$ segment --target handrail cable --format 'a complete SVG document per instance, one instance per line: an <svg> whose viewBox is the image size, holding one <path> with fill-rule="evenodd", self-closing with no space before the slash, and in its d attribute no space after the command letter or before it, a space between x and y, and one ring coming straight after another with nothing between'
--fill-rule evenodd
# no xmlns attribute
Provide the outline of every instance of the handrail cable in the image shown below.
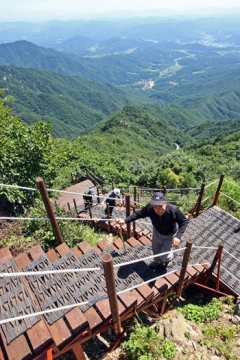
<svg viewBox="0 0 240 360"><path fill-rule="evenodd" d="M0 325L3 324L10 322L23 320L30 317L42 315L62 310L70 309L74 307L83 305L103 300L108 299L108 295L104 297L95 299L88 300L84 302L72 304L67 305L58 307L53 309L49 309L29 314L19 316L2 320L0 320ZM156 280L162 278L166 276L166 274L164 274L146 281L136 285L130 288L117 292L116 295L119 295L125 292L130 291L145 284L147 284ZM179 270L181 270L181 266L177 269L173 270L167 274L171 274ZM189 265L187 266L192 266L201 265L201 266L205 265L209 265L209 263L203 263L203 264L199 264Z"/></svg>
<svg viewBox="0 0 240 360"><path fill-rule="evenodd" d="M166 255L172 253L178 252L186 249L186 247L182 248L166 252L155 254L157 255L150 255L150 256L139 259L134 260L123 263L115 264L112 266L115 268L119 268L117 267L128 265L142 261L148 260L153 258L158 257L161 255Z"/></svg>
<svg viewBox="0 0 240 360"><path fill-rule="evenodd" d="M219 193L225 196L239 205L240 205L240 203L229 196L222 192Z"/></svg>
<svg viewBox="0 0 240 360"><path fill-rule="evenodd" d="M211 194L206 198L201 201L202 203L206 201L211 197L216 194L214 193Z"/></svg>
<svg viewBox="0 0 240 360"><path fill-rule="evenodd" d="M237 258L225 249L223 247L223 252L225 252L230 256L239 262L240 262L240 259Z"/></svg>
<svg viewBox="0 0 240 360"><path fill-rule="evenodd" d="M217 247L209 247L205 246L207 247L203 246L200 246L192 245L192 248L209 249L217 250L219 248Z"/></svg>
<svg viewBox="0 0 240 360"><path fill-rule="evenodd" d="M17 272L6 272L0 273L0 278L3 277L25 276L45 275L61 273L71 272L92 271L98 271L102 269L102 267L97 267L95 268L84 268L79 269L79 268L74 269L70 269L48 270L35 271ZM157 257L161 255L165 255L171 253L178 252L187 248L185 247L186 248L177 249L172 251L156 254L158 255L150 255L150 256L138 259L123 263L121 263L113 265L114 268L118 267L128 265L153 258Z"/></svg>
<svg viewBox="0 0 240 360"><path fill-rule="evenodd" d="M231 182L225 178L224 180L231 184L232 185L237 187L240 188L240 186Z"/></svg>
<svg viewBox="0 0 240 360"><path fill-rule="evenodd" d="M220 180L216 180L211 183L205 186L205 189L210 186L214 184Z"/></svg>
<svg viewBox="0 0 240 360"><path fill-rule="evenodd" d="M221 266L222 268L234 278L239 282L240 282L240 278L238 278L230 272L229 273L229 269L228 271L222 264Z"/></svg>

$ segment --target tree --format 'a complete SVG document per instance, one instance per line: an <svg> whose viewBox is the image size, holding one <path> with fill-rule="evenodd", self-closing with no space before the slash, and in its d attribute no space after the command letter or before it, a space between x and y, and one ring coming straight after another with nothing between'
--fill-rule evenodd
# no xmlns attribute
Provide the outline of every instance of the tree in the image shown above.
<svg viewBox="0 0 240 360"><path fill-rule="evenodd" d="M5 104L14 99L11 97L3 97L5 91L0 89L0 178L2 183L8 185L15 185L25 187L36 187L35 179L40 176L44 178L46 184L50 185L55 175L55 171L54 156L52 151L53 141L51 134L50 124L41 122L28 126L16 117L12 115L12 109ZM12 212L13 209L19 209L19 205L24 206L29 205L36 196L36 192L26 191L18 189L1 186L0 190L1 210L6 210Z"/></svg>

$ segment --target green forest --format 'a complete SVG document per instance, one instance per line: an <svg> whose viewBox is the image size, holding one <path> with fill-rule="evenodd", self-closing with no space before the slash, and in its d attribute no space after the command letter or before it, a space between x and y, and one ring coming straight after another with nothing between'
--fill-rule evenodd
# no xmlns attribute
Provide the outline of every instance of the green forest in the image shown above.
<svg viewBox="0 0 240 360"><path fill-rule="evenodd" d="M29 188L36 188L36 178L40 176L44 179L47 188L60 190L70 186L75 176L75 181L86 179L86 167L102 179L107 189L113 183L119 186L123 191L132 185L141 186L150 186L161 189L164 185L167 189L200 188L202 183L208 184L219 179L220 174L225 173L228 181L223 183L223 191L229 197L221 197L219 201L222 208L240 218L239 204L240 200L239 180L240 176L240 137L239 120L222 121L219 128L219 122L206 123L185 131L184 111L182 130L155 117L157 107L145 106L125 105L122 109L107 117L89 129L87 134L80 136L74 140L53 137L50 122L38 122L27 124L14 115L14 97L5 94L2 88L0 100L0 169L1 183ZM38 193L17 188L0 186L1 216L42 217L46 216L44 207ZM5 238L1 245L24 246L40 242L46 248L56 245L50 224L24 220L19 226L20 235L14 230L10 237ZM62 220L61 229L67 243L71 246L87 237L91 243L98 240L92 229L71 223L71 227ZM177 203L186 214L191 212L193 205L197 199L197 193L190 189L185 197L173 192L169 192L168 199ZM179 111L179 107L172 106L164 110L168 122L172 124ZM215 192L217 184L206 189L206 197ZM203 209L211 205L212 199L201 205ZM64 210L56 209L57 214L62 214Z"/></svg>

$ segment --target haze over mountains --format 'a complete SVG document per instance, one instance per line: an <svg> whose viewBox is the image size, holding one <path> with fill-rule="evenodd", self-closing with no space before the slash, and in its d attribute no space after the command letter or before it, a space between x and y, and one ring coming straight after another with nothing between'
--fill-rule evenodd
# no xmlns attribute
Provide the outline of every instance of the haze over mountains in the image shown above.
<svg viewBox="0 0 240 360"><path fill-rule="evenodd" d="M100 20L51 21L43 23L18 22L14 23L0 23L0 87L8 89L6 92L16 97L14 107L16 114L27 123L43 120L51 122L54 136L72 139L84 132L91 131L91 127L127 104L133 104L137 106L147 106L149 113L156 119L181 130L188 131L191 136L197 136L192 127L208 122L240 118L240 38L239 15L226 17L178 18L149 17ZM238 121L234 121L234 128L238 126Z"/></svg>

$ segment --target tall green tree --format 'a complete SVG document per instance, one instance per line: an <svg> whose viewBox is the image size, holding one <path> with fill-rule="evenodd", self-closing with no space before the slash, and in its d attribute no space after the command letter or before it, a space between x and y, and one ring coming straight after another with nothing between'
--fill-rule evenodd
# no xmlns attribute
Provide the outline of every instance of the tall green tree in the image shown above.
<svg viewBox="0 0 240 360"><path fill-rule="evenodd" d="M41 122L28 126L16 117L12 115L12 109L6 104L14 100L12 97L4 97L4 91L2 88L0 91L0 180L1 184L22 186L23 187L36 187L35 179L40 176L44 178L46 184L50 185L55 175L56 167L55 169L53 150L53 139L51 136L50 124ZM17 189L0 185L0 194L1 210L8 210L19 209L19 206L26 206L31 204L37 193L35 192Z"/></svg>

